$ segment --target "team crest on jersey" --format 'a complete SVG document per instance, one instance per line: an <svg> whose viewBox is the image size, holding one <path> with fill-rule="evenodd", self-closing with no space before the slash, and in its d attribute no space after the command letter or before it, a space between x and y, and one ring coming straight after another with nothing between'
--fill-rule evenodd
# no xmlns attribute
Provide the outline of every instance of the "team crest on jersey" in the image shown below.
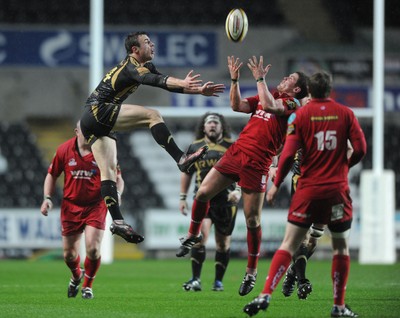
<svg viewBox="0 0 400 318"><path fill-rule="evenodd" d="M76 158L71 158L68 163L69 166L76 166L77 164L76 160L74 159Z"/></svg>
<svg viewBox="0 0 400 318"><path fill-rule="evenodd" d="M293 110L297 108L297 103L295 101L291 100L286 100L286 103L288 110Z"/></svg>

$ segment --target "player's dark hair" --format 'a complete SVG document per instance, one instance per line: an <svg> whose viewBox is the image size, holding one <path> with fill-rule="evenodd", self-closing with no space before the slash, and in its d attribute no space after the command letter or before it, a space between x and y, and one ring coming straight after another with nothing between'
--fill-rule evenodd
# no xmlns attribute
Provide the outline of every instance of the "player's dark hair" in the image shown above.
<svg viewBox="0 0 400 318"><path fill-rule="evenodd" d="M308 82L309 78L304 72L299 71L295 72L298 75L298 79L295 86L300 88L300 92L296 93L294 97L300 100L308 95Z"/></svg>
<svg viewBox="0 0 400 318"><path fill-rule="evenodd" d="M199 119L196 130L195 135L195 140L204 138L205 135L204 130L205 121L208 116L213 115L217 116L220 120L222 127L223 133L223 137L226 138L231 138L231 128L229 124L226 121L223 115L218 113L211 112L207 112Z"/></svg>
<svg viewBox="0 0 400 318"><path fill-rule="evenodd" d="M135 46L140 47L140 44L138 38L141 35L148 35L147 33L143 31L141 31L137 32L128 34L125 40L125 47L127 54L130 54L132 51L132 47Z"/></svg>
<svg viewBox="0 0 400 318"><path fill-rule="evenodd" d="M310 77L309 82L309 91L311 95L312 98L328 98L331 92L332 88L332 76L328 73L324 71L320 71L320 72L315 73Z"/></svg>

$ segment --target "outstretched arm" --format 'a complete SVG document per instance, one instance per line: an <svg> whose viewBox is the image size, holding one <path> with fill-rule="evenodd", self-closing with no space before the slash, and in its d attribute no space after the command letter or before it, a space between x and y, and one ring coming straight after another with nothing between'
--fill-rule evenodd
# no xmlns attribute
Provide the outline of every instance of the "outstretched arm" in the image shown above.
<svg viewBox="0 0 400 318"><path fill-rule="evenodd" d="M239 86L240 69L243 64L239 59L232 56L228 56L228 67L230 74L231 79L230 96L230 102L232 110L234 111L246 113L250 113L251 109L247 99L242 99Z"/></svg>
<svg viewBox="0 0 400 318"><path fill-rule="evenodd" d="M200 94L206 96L214 96L218 97L218 94L224 92L225 86L224 84L215 84L210 81L203 84L200 78L200 74L193 75L193 70L191 70L186 76L184 80L173 77L168 77L166 81L167 89L170 91L188 94Z"/></svg>
<svg viewBox="0 0 400 318"><path fill-rule="evenodd" d="M266 82L264 77L268 74L270 67L271 69L271 64L268 64L265 68L263 65L263 58L261 55L258 62L257 59L254 55L247 64L253 75L253 76L257 83L257 89L261 105L265 111L279 115L284 113L285 109L282 103L282 99L275 99L272 94L269 90Z"/></svg>

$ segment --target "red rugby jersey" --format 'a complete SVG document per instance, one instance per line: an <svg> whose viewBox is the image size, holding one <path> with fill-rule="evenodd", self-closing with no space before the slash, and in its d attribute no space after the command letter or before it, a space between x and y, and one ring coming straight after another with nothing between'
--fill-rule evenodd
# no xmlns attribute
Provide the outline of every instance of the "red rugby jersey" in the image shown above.
<svg viewBox="0 0 400 318"><path fill-rule="evenodd" d="M303 157L300 169L301 176L298 182L297 189L309 187L312 194L319 197L329 195L329 190L340 190L348 188L348 171L350 166L360 161L366 152L366 143L364 134L352 110L328 98L329 99L313 99L305 106L289 117L286 142L279 161L279 169L274 183L278 186L291 168L291 155L301 146L303 153ZM354 149L352 159L348 160L347 155L347 139L351 142Z"/></svg>
<svg viewBox="0 0 400 318"><path fill-rule="evenodd" d="M95 202L102 200L100 189L101 185L100 175L100 171L95 161L92 153L85 156L81 157L77 149L77 139L75 136L59 146L53 159L48 169L48 172L55 177L59 177L63 171L64 173L64 183L63 198L68 201L80 206L88 206Z"/></svg>
<svg viewBox="0 0 400 318"><path fill-rule="evenodd" d="M297 100L285 94L280 95L276 93L274 95L275 99L281 98L285 109L285 114L280 116L266 112L262 107L258 95L247 98L250 106L253 109L251 117L237 139L236 144L243 152L258 161L264 161L269 166L273 157L285 140L288 116L296 110L300 105Z"/></svg>

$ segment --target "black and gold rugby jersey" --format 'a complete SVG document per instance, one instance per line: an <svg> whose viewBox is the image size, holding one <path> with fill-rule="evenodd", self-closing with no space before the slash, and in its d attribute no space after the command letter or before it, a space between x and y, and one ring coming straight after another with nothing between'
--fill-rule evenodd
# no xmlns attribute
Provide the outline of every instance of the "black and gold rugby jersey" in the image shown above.
<svg viewBox="0 0 400 318"><path fill-rule="evenodd" d="M302 149L298 149L295 155L293 165L291 169L291 171L293 174L300 175L300 169L302 158Z"/></svg>
<svg viewBox="0 0 400 318"><path fill-rule="evenodd" d="M206 143L205 138L194 141L189 147L188 153L193 153L206 144L209 148L205 157L199 160L193 165L189 171L189 174L195 174L195 186L194 193L196 193L202 181L210 170L223 155L229 147L233 142L233 140L227 138L223 138L219 143ZM210 202L210 206L217 206L221 207L232 206L233 204L227 201L228 193L234 190L236 185L234 182L233 184L226 189L222 191L213 198Z"/></svg>
<svg viewBox="0 0 400 318"><path fill-rule="evenodd" d="M158 87L171 91L176 91L167 88L166 83L168 76L160 73L152 63L148 62L142 66L136 59L128 55L127 57L105 75L100 83L88 98L86 104L87 105L100 105L105 103L120 104L130 95L136 91L141 84L143 84Z"/></svg>

